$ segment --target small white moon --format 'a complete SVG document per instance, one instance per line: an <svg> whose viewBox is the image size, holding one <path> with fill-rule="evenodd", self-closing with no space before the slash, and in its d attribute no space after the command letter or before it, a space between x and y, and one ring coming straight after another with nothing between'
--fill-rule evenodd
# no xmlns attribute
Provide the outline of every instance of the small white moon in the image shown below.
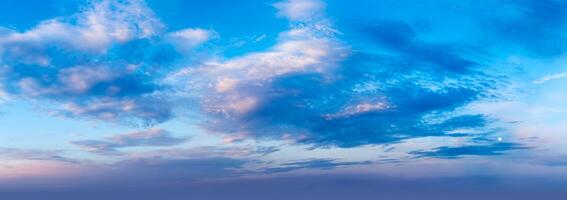
<svg viewBox="0 0 567 200"><path fill-rule="evenodd" d="M500 142L502 142L502 137L498 137L497 140Z"/></svg>

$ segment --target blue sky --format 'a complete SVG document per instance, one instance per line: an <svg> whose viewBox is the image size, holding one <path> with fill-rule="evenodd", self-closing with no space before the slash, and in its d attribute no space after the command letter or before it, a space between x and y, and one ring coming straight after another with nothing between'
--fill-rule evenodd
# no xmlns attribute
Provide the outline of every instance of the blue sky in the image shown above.
<svg viewBox="0 0 567 200"><path fill-rule="evenodd" d="M567 34L567 3L557 0L492 0L482 1L419 0L413 1L385 0L376 1L300 0L267 1L145 0L68 0L58 1L2 0L0 6L0 195L16 199L92 199L436 199L559 199L564 196L567 173L567 94L564 89L567 82Z"/></svg>

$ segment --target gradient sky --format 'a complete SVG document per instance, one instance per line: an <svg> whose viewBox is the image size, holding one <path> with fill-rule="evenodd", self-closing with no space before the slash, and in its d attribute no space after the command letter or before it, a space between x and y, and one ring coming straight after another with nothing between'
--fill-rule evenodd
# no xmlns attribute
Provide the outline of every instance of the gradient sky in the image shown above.
<svg viewBox="0 0 567 200"><path fill-rule="evenodd" d="M567 2L559 0L375 0L282 0L218 1L198 0L0 0L0 199L20 200L47 199L163 200L194 199L212 200L317 199L564 199L567 193L567 33Z"/></svg>

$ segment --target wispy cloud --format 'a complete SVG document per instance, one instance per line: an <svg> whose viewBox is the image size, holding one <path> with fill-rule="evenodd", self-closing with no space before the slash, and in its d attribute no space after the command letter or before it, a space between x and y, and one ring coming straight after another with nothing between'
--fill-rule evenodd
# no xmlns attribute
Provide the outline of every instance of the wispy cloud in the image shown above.
<svg viewBox="0 0 567 200"><path fill-rule="evenodd" d="M516 150L527 149L528 147L522 145L517 143L499 142L498 143L488 144L484 144L471 145L452 147L442 147L436 148L432 151L416 151L410 153L422 157L432 157L454 159L459 158L465 156L491 156L502 155L509 151Z"/></svg>
<svg viewBox="0 0 567 200"><path fill-rule="evenodd" d="M562 72L560 73L554 74L546 76L543 77L537 80L533 81L534 84L542 84L552 80L561 79L567 77L567 73L566 72Z"/></svg>
<svg viewBox="0 0 567 200"><path fill-rule="evenodd" d="M0 148L0 160L14 160L18 161L25 160L32 160L53 161L57 161L71 163L76 163L78 162L70 158L67 158L62 155L64 151L58 150L46 150L28 149L6 148Z"/></svg>
<svg viewBox="0 0 567 200"><path fill-rule="evenodd" d="M161 129L150 129L144 131L134 132L115 136L107 138L103 140L89 140L73 141L72 143L81 147L85 149L90 152L107 155L119 154L118 149L122 148L131 147L138 147L143 146L147 147L158 146L172 146L180 144L188 140L188 138L179 138L171 136L170 133L165 130Z"/></svg>
<svg viewBox="0 0 567 200"><path fill-rule="evenodd" d="M318 0L286 0L273 4L278 10L278 15L281 16L286 17L293 21L304 21L313 20L318 18L323 17L323 13L326 6L322 1Z"/></svg>
<svg viewBox="0 0 567 200"><path fill-rule="evenodd" d="M276 167L272 167L264 169L260 172L265 173L278 173L291 171L304 169L305 170L313 169L314 170L328 170L340 167L358 165L367 165L372 163L371 161L353 162L344 162L338 161L331 159L311 159L313 160L300 161L285 163L280 165Z"/></svg>

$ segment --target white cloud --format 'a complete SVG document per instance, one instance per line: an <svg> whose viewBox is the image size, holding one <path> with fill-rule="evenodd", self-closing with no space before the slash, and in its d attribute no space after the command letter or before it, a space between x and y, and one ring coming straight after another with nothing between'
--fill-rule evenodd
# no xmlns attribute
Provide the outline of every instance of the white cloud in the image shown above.
<svg viewBox="0 0 567 200"><path fill-rule="evenodd" d="M327 119L333 119L337 118L348 117L365 113L372 112L382 111L387 109L390 107L387 103L383 102L365 102L363 103L357 104L349 106L348 106L339 112L338 113L328 114L323 116Z"/></svg>
<svg viewBox="0 0 567 200"><path fill-rule="evenodd" d="M204 79L204 83L201 87L208 88L211 84L214 88L210 89L206 89L208 94L216 97L207 97L207 110L211 111L220 112L231 115L241 115L253 110L255 106L261 105L262 98L260 94L253 92L246 91L246 87L260 87L276 77L290 73L307 72L325 73L335 68L338 62L342 60L347 54L347 48L334 39L331 35L323 34L309 27L294 28L280 35L280 41L268 51L251 53L240 57L226 60L211 60L196 68L190 67L179 72L174 76L186 76L199 77L196 79ZM217 91L213 95L209 91ZM197 85L192 85L192 87L200 87Z"/></svg>
<svg viewBox="0 0 567 200"><path fill-rule="evenodd" d="M70 92L75 93L82 93L92 88L94 84L98 83L98 82L111 80L114 78L113 73L110 69L102 67L97 68L95 67L91 67L79 66L77 67L67 68L60 71L58 75L60 81L65 87L64 89Z"/></svg>
<svg viewBox="0 0 567 200"><path fill-rule="evenodd" d="M64 68L58 71L54 76L53 82L50 84L43 84L41 78L47 77L47 75L40 77L26 77L19 80L17 84L22 91L24 96L32 97L51 96L77 95L88 94L96 84L106 81L111 81L120 76L127 74L126 72L122 71L114 70L106 66L76 66L74 67ZM114 90L104 91L108 94L112 94L118 92L120 88L117 86L113 86Z"/></svg>
<svg viewBox="0 0 567 200"><path fill-rule="evenodd" d="M326 73L331 71L348 55L348 48L335 38L336 32L328 21L322 18L318 20L305 21L305 23L297 24L292 23L290 29L279 34L277 43L268 50L261 52L254 52L230 59L222 59L214 58L204 62L199 66L191 66L181 70L170 76L170 80L190 79L190 90L202 90L202 101L205 112L220 114L229 117L244 116L265 102L265 96L271 80L287 74L311 72L316 73ZM290 15L290 20L314 16L306 14L322 13L324 7L322 3L317 1L299 1L293 0L275 4L281 11Z"/></svg>
<svg viewBox="0 0 567 200"><path fill-rule="evenodd" d="M163 26L154 16L151 10L148 9L141 0L116 1L114 0L100 0L93 2L92 6L72 18L62 19L58 18L44 21L30 30L22 32L8 30L4 30L0 37L0 46L3 50L2 54L10 54L9 58L16 59L24 59L20 62L26 62L32 64L49 65L51 59L43 53L48 47L53 46L74 50L96 53L103 53L114 43L122 43L133 39L150 37L160 32Z"/></svg>
<svg viewBox="0 0 567 200"><path fill-rule="evenodd" d="M72 117L86 117L103 120L122 122L123 117L129 121L139 121L147 125L163 122L171 117L171 105L162 98L157 90L159 83L152 73L145 70L146 58L154 54L145 42L139 49L127 48L132 41L151 42L155 39L161 39L164 27L142 0L93 0L78 13L69 17L59 17L41 22L30 30L18 31L0 27L0 89L0 100L5 99L6 93L15 97L24 97L28 100L39 100L38 103L60 103L61 108L51 113Z"/></svg>
<svg viewBox="0 0 567 200"><path fill-rule="evenodd" d="M217 92L221 93L229 91L235 89L237 86L239 81L235 79L227 78L226 78L219 81L218 82L215 87Z"/></svg>
<svg viewBox="0 0 567 200"><path fill-rule="evenodd" d="M305 21L310 20L321 17L323 11L326 7L324 3L318 0L288 0L273 4L279 10L278 15L286 17L293 21Z"/></svg>
<svg viewBox="0 0 567 200"><path fill-rule="evenodd" d="M231 80L232 82L244 79L251 80L266 80L273 77L289 73L300 72L323 72L331 70L335 67L338 62L345 58L348 53L348 48L335 39L332 29L329 24L323 24L316 23L293 27L289 30L281 33L278 38L278 43L269 50L262 52L254 52L238 57L226 60L213 59L206 61L196 70L189 68L179 71L176 75L186 75L192 73L196 73L207 74L211 77L217 77L219 82L223 80Z"/></svg>
<svg viewBox="0 0 567 200"><path fill-rule="evenodd" d="M335 62L343 58L346 50L340 46L337 42L327 38L321 38L311 37L309 38L293 38L285 39L281 41L269 51L253 53L233 59L224 61L212 61L207 63L203 66L210 74L225 74L230 71L243 76L248 79L267 79L271 77L293 72L325 71L333 67ZM295 29L284 33L279 37L288 37L294 32L299 30ZM310 30L301 30L304 31L312 31Z"/></svg>
<svg viewBox="0 0 567 200"><path fill-rule="evenodd" d="M167 38L175 45L182 50L193 48L198 46L209 40L217 34L213 31L196 28L188 28L167 34Z"/></svg>
<svg viewBox="0 0 567 200"><path fill-rule="evenodd" d="M563 73L559 73L551 75L545 76L537 80L533 81L534 84L542 84L548 81L559 79L567 77L567 73L565 72L561 72Z"/></svg>
<svg viewBox="0 0 567 200"><path fill-rule="evenodd" d="M4 91L4 87L3 84L0 84L0 104L9 100L9 95L8 93Z"/></svg>

